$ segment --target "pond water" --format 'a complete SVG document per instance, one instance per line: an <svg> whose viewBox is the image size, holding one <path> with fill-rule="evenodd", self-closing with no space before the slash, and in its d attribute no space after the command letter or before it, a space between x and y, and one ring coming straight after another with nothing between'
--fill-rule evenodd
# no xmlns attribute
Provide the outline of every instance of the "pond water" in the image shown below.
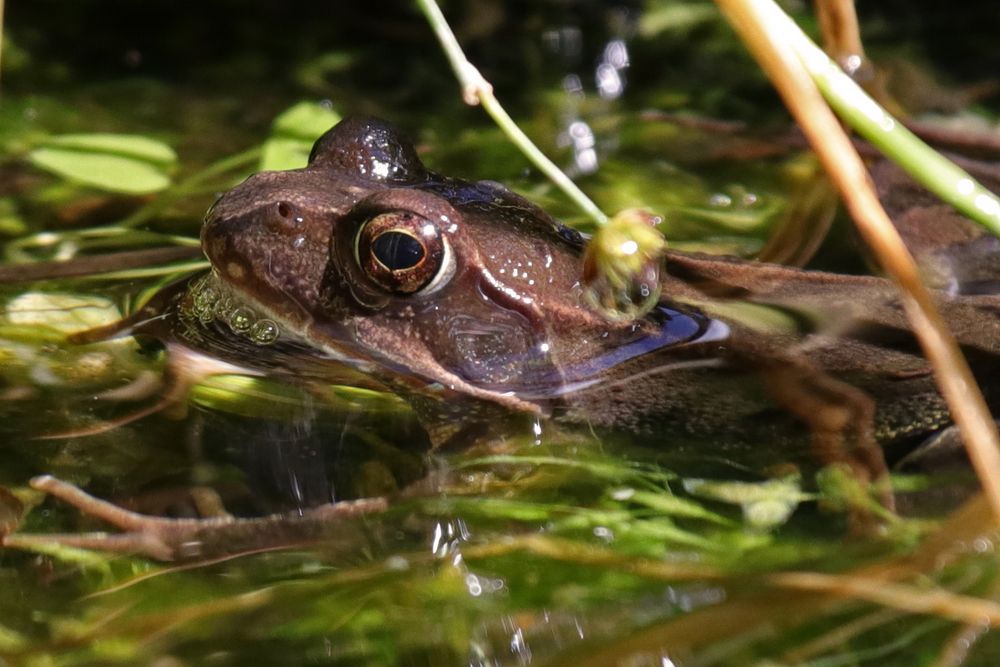
<svg viewBox="0 0 1000 667"><path fill-rule="evenodd" d="M170 283L206 270L196 243L205 212L219 195L262 167L303 165L313 139L341 115L383 115L412 137L422 161L441 174L503 182L568 223L592 232L583 215L527 163L478 110L463 106L449 68L417 10L404 2L377 8L214 2L189 13L171 3L9 2L4 35L0 150L0 532L81 534L113 528L28 485L36 475L54 475L99 498L154 517L287 517L188 545L175 562L54 544L0 549L0 665L660 665L994 665L1000 648L988 626L998 623L996 533L985 505L967 504L976 482L962 466L892 474L902 518L887 514L865 535L852 534L851 502L867 502L851 479L819 466L804 428L798 437L714 442L669 429L646 434L564 429L528 419L517 437L465 439L437 452L411 406L354 374L335 375L325 387L299 385L281 374L213 376L160 406L173 385L168 352L148 336L72 346L65 333L113 323ZM832 199L764 79L710 2L453 3L444 7L460 39L524 129L608 212L641 205L661 214L671 248L753 256L788 219L832 217ZM923 21L887 8L862 18L872 54L908 84L892 89L912 113L960 116L979 128L997 127L989 20L968 9L965 38L926 38L954 18L929 8ZM852 273L866 271L846 226L837 222L812 265ZM390 497L389 508L330 521L313 513L324 502ZM133 264L86 260L126 250ZM73 274L41 262L75 261ZM290 368L275 355L258 365ZM262 358L280 349L261 344Z"/></svg>

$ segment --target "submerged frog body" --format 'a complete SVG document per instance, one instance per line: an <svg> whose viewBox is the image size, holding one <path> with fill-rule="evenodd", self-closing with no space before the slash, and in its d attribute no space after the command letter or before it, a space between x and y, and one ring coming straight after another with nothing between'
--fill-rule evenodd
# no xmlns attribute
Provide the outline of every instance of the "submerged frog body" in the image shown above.
<svg viewBox="0 0 1000 667"><path fill-rule="evenodd" d="M213 289L231 296L278 325L284 338L364 371L414 402L440 443L458 423L502 411L574 421L575 398L606 382L612 372L660 350L698 357L728 336L728 326L691 308L664 304L642 322L613 323L583 304L579 282L582 237L499 184L442 178L425 170L411 149L390 128L374 121L348 119L318 141L309 167L298 171L258 174L220 199L207 216L202 243L215 268ZM631 416L611 415L597 419L613 426L639 427L642 405Z"/></svg>
<svg viewBox="0 0 1000 667"><path fill-rule="evenodd" d="M643 320L614 322L586 304L580 283L583 237L496 182L466 182L431 173L390 126L373 119L346 119L318 140L306 169L257 174L220 198L208 214L202 234L204 250L215 269L207 285L257 315L253 326L275 333L279 340L363 372L412 402L438 445L468 437L471 428L513 413L556 422L654 435L769 443L806 426L832 440L871 440L890 445L945 426L950 420L889 283L880 278L829 274L722 258L674 253L666 255L661 304ZM993 295L947 297L941 305L978 369L988 374L998 352ZM293 372L321 378L330 364L295 365ZM843 443L826 445L829 460L850 459ZM215 329L214 338L232 338L232 325ZM877 469L876 453L868 452L864 466ZM878 399L875 412L867 396Z"/></svg>
<svg viewBox="0 0 1000 667"><path fill-rule="evenodd" d="M876 474L884 468L873 441L889 447L947 426L949 417L889 283L881 278L836 275L731 259L671 252L665 258L661 302L647 317L631 322L612 321L588 304L580 284L583 237L500 184L445 178L426 169L409 144L381 120L357 118L343 121L317 141L306 169L257 174L221 197L207 214L201 240L214 270L133 317L136 332L149 332L251 369L325 382L334 378L392 389L413 405L436 445L458 445L503 431L501 424L545 421L648 435L668 444L671 437L753 446L778 444L811 431L826 461L846 461ZM1000 352L995 295L942 295L942 309L980 374L988 379ZM971 236L946 241L975 260L992 253L995 242ZM942 263L939 243L927 242L922 252Z"/></svg>
<svg viewBox="0 0 1000 667"><path fill-rule="evenodd" d="M584 238L498 183L447 178L427 170L409 144L382 121L355 117L339 123L316 142L307 168L256 174L220 198L206 216L201 239L213 270L165 293L134 316L123 327L196 349L245 369L292 376L301 381L345 381L391 389L413 406L436 446L459 446L504 433L507 425L552 424L639 434L669 448L672 438L755 447L810 437L821 462L845 462L867 479L884 476L883 451L947 427L951 420L908 326L892 285L879 277L834 275L726 258L670 252L664 258L661 302L648 316L629 322L611 320L587 304L580 283ZM999 298L991 294L960 294L970 275L979 286L992 284L992 271L970 269L996 251L996 243L974 233L944 240L955 247L961 271L940 270L940 307L981 379L994 378L1000 351ZM920 251L940 267L949 264L932 238ZM986 384L991 404L1000 397Z"/></svg>

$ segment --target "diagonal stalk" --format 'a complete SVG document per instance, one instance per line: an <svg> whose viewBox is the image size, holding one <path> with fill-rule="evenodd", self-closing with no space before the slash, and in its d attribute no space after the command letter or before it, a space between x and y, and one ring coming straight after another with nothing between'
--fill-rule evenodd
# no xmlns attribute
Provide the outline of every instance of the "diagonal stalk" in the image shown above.
<svg viewBox="0 0 1000 667"><path fill-rule="evenodd" d="M792 44L798 42L799 29L772 0L715 0L769 77L807 137L841 195L862 236L875 253L879 261L901 290L903 305L924 353L932 365L938 385L961 432L965 444L996 519L1000 518L1000 439L985 401L955 340L943 321L931 295L920 279L916 264L879 202L863 163L808 72L804 60L815 57L815 52L798 50Z"/></svg>

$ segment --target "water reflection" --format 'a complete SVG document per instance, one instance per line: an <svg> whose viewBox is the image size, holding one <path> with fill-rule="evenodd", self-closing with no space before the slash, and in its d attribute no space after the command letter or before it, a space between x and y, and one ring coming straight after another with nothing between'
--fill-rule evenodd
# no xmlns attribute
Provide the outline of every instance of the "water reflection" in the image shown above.
<svg viewBox="0 0 1000 667"><path fill-rule="evenodd" d="M224 475L225 466L236 466L244 476L248 497L242 502L249 503L253 514L294 511L298 513L331 502L393 494L425 475L424 456L429 446L423 430L413 421L401 415L384 440L379 434L379 427L373 424L373 416L362 413L329 414L306 404L294 418L272 419L239 417L213 412L200 412L197 421L203 455L215 463L216 475Z"/></svg>
<svg viewBox="0 0 1000 667"><path fill-rule="evenodd" d="M595 83L600 96L606 99L616 99L624 93L625 88L624 69L629 66L629 59L628 50L624 40L620 39L613 39L606 44L600 63L596 66L595 77Z"/></svg>
<svg viewBox="0 0 1000 667"><path fill-rule="evenodd" d="M627 83L625 73L631 62L626 37L633 32L634 17L625 6L613 6L608 9L608 23L613 34L603 45L595 61L587 59L593 55L584 40L583 33L579 26L569 25L546 31L542 36L542 46L559 59L568 71L562 77L561 86L565 96L562 124L563 129L558 138L558 145L570 149L572 156L571 173L585 175L597 172L600 166L600 142L593 128L591 116L597 117L588 99L588 87L583 80L591 81L598 98L606 102L614 102L625 94ZM593 66L591 77L582 73Z"/></svg>

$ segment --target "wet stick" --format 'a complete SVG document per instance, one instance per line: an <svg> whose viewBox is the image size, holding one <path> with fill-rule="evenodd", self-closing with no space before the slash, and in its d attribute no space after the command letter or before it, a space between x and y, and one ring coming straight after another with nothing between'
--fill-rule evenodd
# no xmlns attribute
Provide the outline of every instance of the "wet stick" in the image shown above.
<svg viewBox="0 0 1000 667"><path fill-rule="evenodd" d="M771 0L716 0L718 4L775 86L806 135L840 193L860 232L887 272L900 287L905 309L924 352L933 367L938 384L955 420L996 518L1000 517L1000 440L984 399L952 335L944 323L930 294L921 281L915 263L879 202L863 163L831 110L825 102L804 63L806 59L830 61ZM826 70L826 85L839 81ZM855 111L855 117L871 111L871 106ZM804 39L812 48L801 45Z"/></svg>

